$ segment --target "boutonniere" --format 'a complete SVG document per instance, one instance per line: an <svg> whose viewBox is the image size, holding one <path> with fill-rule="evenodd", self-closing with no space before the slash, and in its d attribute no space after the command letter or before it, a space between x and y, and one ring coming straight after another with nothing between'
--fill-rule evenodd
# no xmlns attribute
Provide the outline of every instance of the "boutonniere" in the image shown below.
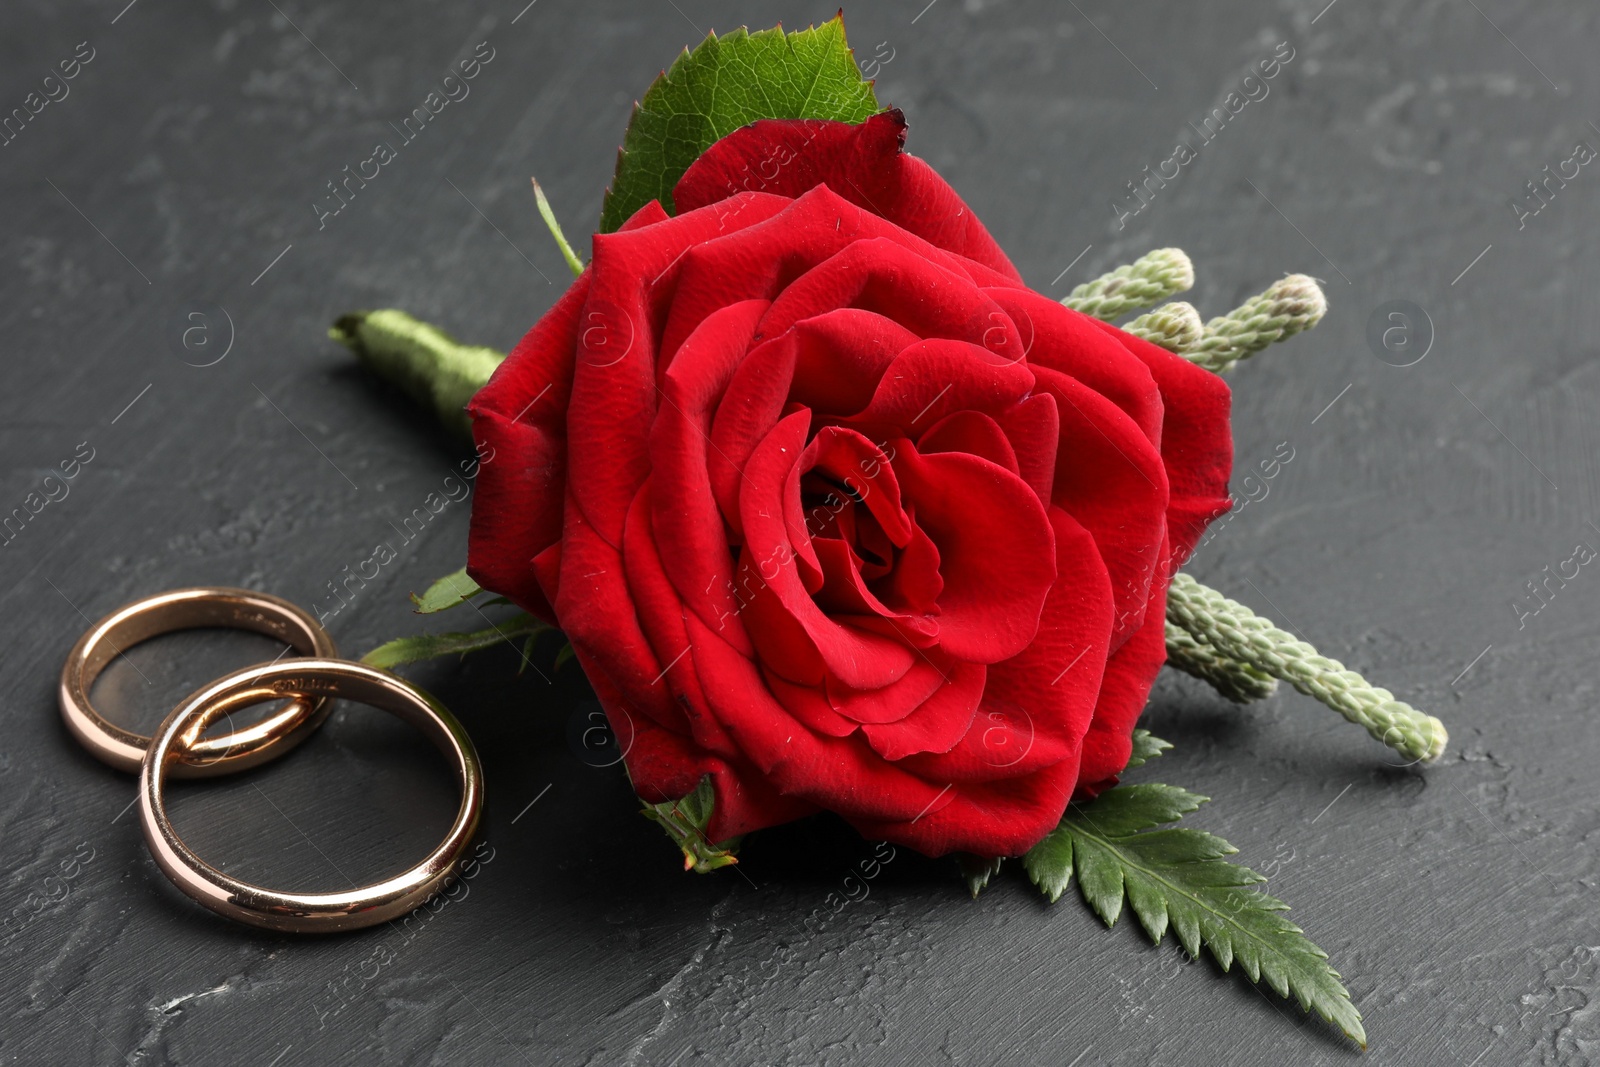
<svg viewBox="0 0 1600 1067"><path fill-rule="evenodd" d="M813 29L712 35L658 78L635 107L587 260L569 245L537 184L534 197L576 280L508 355L462 343L396 309L350 313L332 335L476 444L467 565L417 598L426 613L491 597L520 611L483 630L391 641L367 657L383 667L559 631L594 690L634 791L695 872L732 865L745 835L827 810L873 840L953 859L972 896L1013 868L1055 902L1071 883L1109 926L1128 908L1145 931L1296 1000L1365 1045L1360 1016L1328 960L1221 838L1176 824L1208 798L1148 780L1144 764L1170 746L1135 726L1163 664L1205 680L1234 702L1261 700L1283 681L1340 713L1412 763L1436 760L1447 741L1443 726L1187 572L1184 565L1294 457L1289 445L1243 470L1234 467L1227 371L1268 346L1317 325L1327 306L1315 280L1292 274L1230 312L1208 319L1173 297L1192 286L1194 269L1182 251L1162 248L1054 299L1033 289L955 189L908 149L907 116L878 102L835 20Z"/></svg>

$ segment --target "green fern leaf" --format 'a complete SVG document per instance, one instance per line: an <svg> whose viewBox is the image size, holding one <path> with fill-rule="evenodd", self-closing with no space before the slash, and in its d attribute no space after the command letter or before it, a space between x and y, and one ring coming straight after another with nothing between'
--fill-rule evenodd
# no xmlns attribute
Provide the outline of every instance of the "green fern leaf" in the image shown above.
<svg viewBox="0 0 1600 1067"><path fill-rule="evenodd" d="M1282 914L1289 909L1282 901L1251 887L1265 880L1254 871L1223 859L1237 850L1216 835L1184 828L1156 829L1198 809L1207 798L1164 784L1117 785L1089 803L1071 805L1058 828L1022 857L1025 871L1051 902L1058 900L1075 874L1082 897L1108 926L1116 923L1126 902L1152 940L1159 943L1169 928L1192 959L1205 947L1225 972L1236 963L1252 982L1265 983L1281 996L1296 998L1304 1010L1315 1012L1365 1048L1366 1040L1359 1014L1325 954Z"/></svg>
<svg viewBox="0 0 1600 1067"><path fill-rule="evenodd" d="M967 853L957 853L956 858L962 877L966 883L972 898L976 900L983 889L986 888L991 878L1000 871L1003 857L982 857Z"/></svg>
<svg viewBox="0 0 1600 1067"><path fill-rule="evenodd" d="M1152 759L1159 757L1172 748L1172 744L1154 736L1146 729L1135 729L1132 736L1132 751L1125 769L1132 769L1140 766Z"/></svg>

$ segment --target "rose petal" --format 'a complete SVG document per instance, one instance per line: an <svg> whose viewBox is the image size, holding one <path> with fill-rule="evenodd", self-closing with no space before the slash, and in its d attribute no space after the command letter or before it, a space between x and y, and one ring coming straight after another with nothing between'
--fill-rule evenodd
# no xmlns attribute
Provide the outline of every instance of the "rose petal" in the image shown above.
<svg viewBox="0 0 1600 1067"><path fill-rule="evenodd" d="M870 439L883 440L882 435L915 434L934 425L948 413L968 409L998 415L1009 411L1034 388L1034 373L1025 364L1000 361L981 348L964 341L939 339L920 341L901 352L885 372L872 401L859 413L837 422L858 430Z"/></svg>
<svg viewBox="0 0 1600 1067"><path fill-rule="evenodd" d="M740 502L749 558L778 560L775 574L765 578L747 610L751 613L747 627L764 663L794 682L817 681L816 664L805 651L807 641L830 674L853 688L878 688L900 678L912 665L914 654L904 643L829 619L812 599L799 574L792 531L786 523L780 494L785 486L798 483L798 463L809 414L802 411L783 420L750 456ZM752 566L747 560L741 560L741 569Z"/></svg>
<svg viewBox="0 0 1600 1067"><path fill-rule="evenodd" d="M857 723L880 725L898 722L904 719L943 688L951 683L959 664L935 652L939 657L938 663L926 655L920 656L903 677L887 686L871 690L856 690L830 681L826 687L828 701L842 717ZM961 678L970 679L969 672Z"/></svg>
<svg viewBox="0 0 1600 1067"><path fill-rule="evenodd" d="M624 536L624 560L628 589L643 635L650 646L655 662L662 665L657 675L648 682L649 692L663 691L679 713L669 727L684 725L701 747L719 756L732 756L737 753L722 726L703 711L706 705L701 683L687 660L687 639L683 605L668 576L652 531L654 474L631 505ZM728 618L718 620L717 631L726 638L736 632ZM748 646L748 638L737 630L738 639Z"/></svg>
<svg viewBox="0 0 1600 1067"><path fill-rule="evenodd" d="M671 297L675 284L674 267L685 248L718 234L717 210L706 209L638 228L594 236L594 256L587 273L592 283L580 317L575 370L567 413L569 484L577 503L600 536L614 545L619 543L627 506L649 470L648 439L639 428L651 425L657 409L657 309ZM750 198L746 213L753 222L781 210L788 202L761 194L742 194Z"/></svg>
<svg viewBox="0 0 1600 1067"><path fill-rule="evenodd" d="M983 290L1015 323L1021 332L1029 363L1067 374L1108 399L1130 417L1150 441L1159 448L1162 439L1164 410L1162 396L1147 365L1101 327L1107 325L1028 289L996 288Z"/></svg>
<svg viewBox="0 0 1600 1067"><path fill-rule="evenodd" d="M690 734L689 722L666 686L654 684L665 667L642 630L621 551L600 536L576 506L571 506L569 485L569 504L562 543L560 587L554 609L575 651L587 657L587 663L604 671L639 711L678 734ZM586 665L586 672L592 680L596 673Z"/></svg>
<svg viewBox="0 0 1600 1067"><path fill-rule="evenodd" d="M1187 559L1210 522L1232 506L1227 485L1234 457L1230 421L1231 392L1221 377L1155 345L1128 334L1107 323L1094 323L1121 343L1129 352L1146 364L1162 394L1165 412L1160 448L1171 486L1168 523L1171 549L1168 577Z"/></svg>
<svg viewBox="0 0 1600 1067"><path fill-rule="evenodd" d="M1020 469L1017 455L1000 424L982 412L964 410L950 414L926 431L916 442L918 451L924 455L940 452L966 453L979 456L1020 476Z"/></svg>
<svg viewBox="0 0 1600 1067"><path fill-rule="evenodd" d="M953 747L968 733L982 698L987 670L979 664L952 662L948 677L922 702L897 721L863 724L862 732L874 750L886 760L896 761L921 753L943 753Z"/></svg>
<svg viewBox="0 0 1600 1067"><path fill-rule="evenodd" d="M708 468L711 489L724 519L740 541L744 536L739 500L745 480L744 468L754 450L783 417L798 352L798 339L791 333L756 346L735 371L712 422Z"/></svg>
<svg viewBox="0 0 1600 1067"><path fill-rule="evenodd" d="M1130 756L1132 730L1147 703L1151 687L1166 658L1165 635L1166 584L1158 582L1152 589L1144 623L1109 659L1092 721L1084 738L1079 776L1079 794L1087 799L1113 784Z"/></svg>
<svg viewBox="0 0 1600 1067"><path fill-rule="evenodd" d="M1092 535L1063 510L1055 506L1048 509L1055 536L1058 577L1046 601L1037 637L1022 654L988 668L983 703L969 733L945 755L910 757L907 768L930 781L969 783L1030 775L1067 762L1075 771L1082 738L1089 728L1099 697L1114 611L1109 577L1096 551Z"/></svg>
<svg viewBox="0 0 1600 1067"><path fill-rule="evenodd" d="M626 221L618 229L618 233L648 226L665 221L671 217L659 202L655 200L651 200L642 206Z"/></svg>
<svg viewBox="0 0 1600 1067"><path fill-rule="evenodd" d="M894 605L907 615L928 615L937 613L939 600L945 584L939 572L940 558L938 547L915 520L915 510L907 509L912 519L911 542L901 551L889 575L877 583L880 599L886 604ZM936 622L927 630L932 635L937 636L938 628Z"/></svg>
<svg viewBox="0 0 1600 1067"><path fill-rule="evenodd" d="M789 398L824 415L850 416L869 404L886 370L900 352L920 340L915 334L885 316L857 308L838 308L798 322L793 326L796 348L796 361Z"/></svg>
<svg viewBox="0 0 1600 1067"><path fill-rule="evenodd" d="M738 618L741 607L735 595L734 566L722 518L709 484L709 434L715 411L727 384L744 356L755 327L768 305L763 301L747 301L729 306L708 317L682 347L664 381L659 412L650 434L651 480L659 487L653 494L651 528L664 565L684 605L697 612L708 625L719 630L745 652L752 651Z"/></svg>
<svg viewBox="0 0 1600 1067"><path fill-rule="evenodd" d="M921 337L967 341L988 351L988 361L1018 362L1022 355L1022 338L1015 325L995 301L963 275L940 266L887 237L856 240L797 277L773 298L773 305L758 331L760 337L774 337L803 320L843 307L854 307L883 315Z"/></svg>
<svg viewBox="0 0 1600 1067"><path fill-rule="evenodd" d="M1065 374L1035 367L1038 388L1056 398L1061 424L1061 441L1051 499L1092 532L1111 577L1117 610L1112 649L1142 624L1151 582L1163 564L1159 554L1164 535L1168 485L1162 461L1154 446L1129 417L1107 399Z"/></svg>
<svg viewBox="0 0 1600 1067"><path fill-rule="evenodd" d="M938 548L944 585L939 600L940 648L955 658L977 663L996 663L1022 652L1037 634L1042 608L1057 575L1054 538L1044 506L1030 488L1011 472L976 456L954 453L921 454L904 439L896 443L895 466L908 501L916 508L918 523Z"/></svg>
<svg viewBox="0 0 1600 1067"><path fill-rule="evenodd" d="M825 185L850 202L874 212L937 246L973 260L1020 284L1021 277L966 204L926 163L903 152L906 124L902 111L892 108L857 125L813 120L761 120L721 138L693 163L674 188L673 198L680 211L700 207L749 190L797 197L813 187Z"/></svg>
<svg viewBox="0 0 1600 1067"><path fill-rule="evenodd" d="M803 470L825 476L839 485L869 511L894 545L902 548L910 539L909 521L902 507L901 491L890 459L877 445L855 430L838 427L824 427L816 433L802 457Z"/></svg>
<svg viewBox="0 0 1600 1067"><path fill-rule="evenodd" d="M686 248L671 266L671 300L660 335L662 360L669 363L679 345L707 314L728 303L754 298L771 299L804 274L861 240L885 240L905 250L914 260L974 288L1016 284L967 258L943 251L898 226L847 201L825 186L816 186L790 202L763 194L763 206L774 199L787 205L784 210L727 235ZM984 332L997 325L998 307L986 300L975 317L974 328L961 335L982 343ZM997 345L1004 335L995 331L990 338ZM780 332L775 329L762 336L768 339Z"/></svg>
<svg viewBox="0 0 1600 1067"><path fill-rule="evenodd" d="M940 805L907 822L846 817L866 839L885 839L934 857L960 851L988 856L1020 856L1057 826L1072 792L1074 765L1064 762L1027 776L951 786Z"/></svg>
<svg viewBox="0 0 1600 1067"><path fill-rule="evenodd" d="M1055 399L1047 393L1037 393L1026 398L998 417L1001 426L1016 455L1018 475L1046 502L1051 501L1060 442L1060 423Z"/></svg>
<svg viewBox="0 0 1600 1067"><path fill-rule="evenodd" d="M467 406L479 455L487 461L479 464L469 535L468 574L483 587L509 597L521 607L552 623L556 617L550 600L553 588L540 586L529 562L561 537L566 463L565 416L569 400L579 316L590 286L587 272L524 337Z"/></svg>
<svg viewBox="0 0 1600 1067"><path fill-rule="evenodd" d="M846 737L859 729L859 723L844 716L833 707L822 688L814 685L798 685L773 672L763 669L762 676L772 694L796 720L811 730L833 737Z"/></svg>
<svg viewBox="0 0 1600 1067"><path fill-rule="evenodd" d="M778 792L791 798L813 801L849 818L908 820L936 811L949 801L949 790L916 777L881 759L861 737L833 738L815 734L794 719L766 688L756 666L689 614L690 649L697 674L706 681L705 690L710 707L748 759L764 773Z"/></svg>
<svg viewBox="0 0 1600 1067"><path fill-rule="evenodd" d="M712 844L812 814L818 810L814 804L777 793L758 770L741 761L727 761L708 755L691 740L665 729L646 718L631 715L620 692L578 652L579 662L591 679L618 743L623 747L629 781L640 798L650 804L677 800L694 791L703 775L711 775L715 799L707 833Z"/></svg>
<svg viewBox="0 0 1600 1067"><path fill-rule="evenodd" d="M815 602L829 617L839 621L847 621L880 634L898 637L909 634L936 637L940 628L935 620L895 610L880 600L862 579L853 552L838 538L819 538L813 544L823 564L824 584L814 597Z"/></svg>

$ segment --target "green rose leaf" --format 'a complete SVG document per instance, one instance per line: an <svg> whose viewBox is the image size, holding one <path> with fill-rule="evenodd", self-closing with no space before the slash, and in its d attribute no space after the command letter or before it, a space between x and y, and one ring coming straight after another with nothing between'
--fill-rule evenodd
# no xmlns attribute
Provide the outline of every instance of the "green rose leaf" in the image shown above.
<svg viewBox="0 0 1600 1067"><path fill-rule="evenodd" d="M553 629L546 623L529 614L524 613L485 629L468 633L451 632L427 634L393 640L376 648L361 658L363 663L385 669L449 655L461 655L490 648L502 642L511 643L513 648L518 647L512 639L521 636L534 636Z"/></svg>
<svg viewBox="0 0 1600 1067"><path fill-rule="evenodd" d="M685 870L702 874L737 863L736 852L741 841L738 837L718 843L712 843L707 835L715 801L710 775L701 778L695 790L678 800L659 803L645 803L642 814L662 827L683 853Z"/></svg>
<svg viewBox="0 0 1600 1067"><path fill-rule="evenodd" d="M713 32L697 48L686 52L651 85L635 108L619 154L613 183L606 193L599 228L602 233L612 232L649 201L658 199L669 214L675 212L671 192L680 177L712 143L736 129L760 119L820 119L859 123L880 110L870 81L863 79L847 44L842 16L821 25L787 34L779 27L750 33L743 27L719 39Z"/></svg>
<svg viewBox="0 0 1600 1067"><path fill-rule="evenodd" d="M410 595L418 613L429 614L459 606L482 592L481 587L467 575L464 568L436 580L420 598L414 593Z"/></svg>

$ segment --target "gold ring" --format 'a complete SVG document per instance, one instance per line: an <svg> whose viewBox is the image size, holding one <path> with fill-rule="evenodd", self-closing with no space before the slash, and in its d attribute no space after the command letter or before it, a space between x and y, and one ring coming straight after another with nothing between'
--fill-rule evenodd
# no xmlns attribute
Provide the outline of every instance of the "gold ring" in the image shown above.
<svg viewBox="0 0 1600 1067"><path fill-rule="evenodd" d="M88 695L95 679L114 657L130 647L155 636L186 629L217 627L254 631L282 640L304 655L332 658L337 655L333 640L312 616L292 602L268 594L226 587L197 587L169 591L128 604L102 619L81 636L69 654L61 675L59 694L60 712L70 732L98 759L127 773L138 773L150 739L110 723L94 707ZM180 777L206 777L226 774L263 763L284 754L315 730L333 708L330 700L295 699L289 706L249 727L213 739L190 738L173 773Z"/></svg>
<svg viewBox="0 0 1600 1067"><path fill-rule="evenodd" d="M484 789L482 771L470 739L452 714L429 695L386 671L333 658L310 658L248 667L211 683L186 699L163 723L152 742L140 771L139 803L145 839L159 866L180 890L205 907L228 918L274 931L316 933L349 930L385 922L414 910L453 880L465 859L465 850L477 830ZM271 890L230 877L201 860L178 836L166 812L162 786L169 772L179 767L186 747L215 720L233 710L257 703L299 695L324 699L345 698L387 710L424 731L451 763L462 788L461 806L444 841L414 867L382 882L343 893L288 893Z"/></svg>

